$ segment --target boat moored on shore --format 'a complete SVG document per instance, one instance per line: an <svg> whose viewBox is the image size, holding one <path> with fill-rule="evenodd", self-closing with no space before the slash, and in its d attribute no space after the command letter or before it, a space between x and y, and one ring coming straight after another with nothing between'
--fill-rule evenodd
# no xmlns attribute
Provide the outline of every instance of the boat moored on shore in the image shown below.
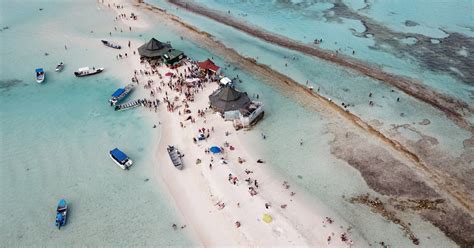
<svg viewBox="0 0 474 248"><path fill-rule="evenodd" d="M92 69L88 67L81 67L83 68L79 68L78 71L74 72L75 76L77 77L81 77L88 76L100 73L105 70L103 69L105 68L98 68L92 67Z"/></svg>
<svg viewBox="0 0 474 248"><path fill-rule="evenodd" d="M173 164L175 168L181 170L184 168L181 157L182 158L185 155L183 155L173 146L169 145L167 149L168 153Z"/></svg>
<svg viewBox="0 0 474 248"><path fill-rule="evenodd" d="M143 100L134 100L123 104L117 105L116 105L114 110L117 111L125 110L137 107L143 104Z"/></svg>
<svg viewBox="0 0 474 248"><path fill-rule="evenodd" d="M121 49L121 46L115 43L105 40L101 40L101 41L105 46L110 47L116 49Z"/></svg>
<svg viewBox="0 0 474 248"><path fill-rule="evenodd" d="M45 79L45 73L43 69L44 68L38 68L34 71L36 71L36 79L37 83L43 83Z"/></svg>
<svg viewBox="0 0 474 248"><path fill-rule="evenodd" d="M127 155L117 148L115 148L109 152L109 155L114 162L121 168L124 170L127 170L132 166L133 162Z"/></svg>

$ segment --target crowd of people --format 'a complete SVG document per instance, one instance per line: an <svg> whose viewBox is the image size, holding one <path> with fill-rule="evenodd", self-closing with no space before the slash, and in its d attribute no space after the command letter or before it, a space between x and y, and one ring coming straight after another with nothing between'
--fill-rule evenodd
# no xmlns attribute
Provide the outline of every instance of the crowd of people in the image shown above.
<svg viewBox="0 0 474 248"><path fill-rule="evenodd" d="M190 106L195 100L196 94L212 83L218 83L218 76L214 74L203 73L199 68L196 62L191 59L182 60L181 63L175 66L170 66L164 65L161 61L141 59L141 68L136 68L131 79L135 84L140 86L149 93L149 99L142 99L142 104L151 111L157 112L160 104L166 106L165 110L180 117L180 124L181 128L194 128L192 124L199 120L205 124L197 129L197 136L192 138L193 143L197 146L201 145L200 141L214 138L213 134L215 131L213 126L206 124L206 119L211 113L210 109L204 106L198 109L194 108L191 110ZM263 160L259 159L254 163L248 162L243 158L239 156L228 156L232 153L236 153L236 147L225 140L220 140L220 145L218 145L221 151L219 155L212 153L209 148L199 149L201 153L204 149L204 155L209 161L209 169L210 173L218 173L215 167L224 166L229 170L227 179L229 183L237 188L241 187L249 193L250 197L260 197L259 192L266 185L258 180L259 172L251 167L263 164ZM132 50L127 53L117 55L117 59L126 58L132 58L131 54L136 55L136 51ZM290 198L294 196L295 192L289 190L290 186L287 182L283 182L283 188L287 190ZM223 210L226 206L225 200L220 200L215 205L219 210ZM265 201L262 205L262 211L269 210L273 204ZM125 14L121 14L115 18L117 19L137 18L133 15L129 17ZM351 242L346 233L342 233L341 240L345 242ZM239 220L235 220L235 227L240 228L246 224ZM206 159L201 157L196 160L197 165L201 164ZM286 209L288 204L284 203L279 205L282 209ZM229 160L229 157L237 157L236 162ZM232 135L229 131L225 131L225 137ZM174 223L171 228L177 230L178 226ZM233 166L239 166L241 169L234 170ZM121 10L123 6L113 6ZM262 138L266 140L266 135L262 133ZM130 41L127 48L131 49ZM238 202L236 207L240 207L240 202ZM300 139L300 145L304 144ZM214 157L219 158L214 161ZM260 98L257 94L256 99ZM244 184L239 180L243 180ZM180 228L187 227L185 225Z"/></svg>

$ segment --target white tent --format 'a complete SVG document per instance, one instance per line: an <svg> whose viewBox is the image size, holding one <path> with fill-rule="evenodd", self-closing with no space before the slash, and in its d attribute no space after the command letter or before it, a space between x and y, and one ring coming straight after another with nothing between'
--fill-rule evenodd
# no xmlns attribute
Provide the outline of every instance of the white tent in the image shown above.
<svg viewBox="0 0 474 248"><path fill-rule="evenodd" d="M220 84L225 86L226 85L231 84L232 82L232 80L227 77L223 77L220 81Z"/></svg>

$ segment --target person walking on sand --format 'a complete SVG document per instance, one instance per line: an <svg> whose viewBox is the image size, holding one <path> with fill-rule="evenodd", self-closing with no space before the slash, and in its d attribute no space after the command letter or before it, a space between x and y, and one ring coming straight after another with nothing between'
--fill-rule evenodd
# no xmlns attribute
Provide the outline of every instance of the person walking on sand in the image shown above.
<svg viewBox="0 0 474 248"><path fill-rule="evenodd" d="M300 140L300 146L304 145L303 144L303 140L301 138Z"/></svg>
<svg viewBox="0 0 474 248"><path fill-rule="evenodd" d="M212 163L209 164L209 169L212 170Z"/></svg>

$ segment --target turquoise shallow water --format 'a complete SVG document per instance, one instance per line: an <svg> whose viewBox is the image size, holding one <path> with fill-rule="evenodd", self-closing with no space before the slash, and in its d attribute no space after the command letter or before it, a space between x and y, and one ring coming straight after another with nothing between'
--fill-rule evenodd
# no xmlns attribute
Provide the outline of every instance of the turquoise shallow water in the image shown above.
<svg viewBox="0 0 474 248"><path fill-rule="evenodd" d="M463 148L463 141L470 133L458 127L445 117L444 113L405 94L397 89L373 79L359 75L348 70L315 58L310 57L272 45L201 16L195 15L180 9L173 8L163 0L150 0L159 4L178 16L215 36L227 46L231 47L243 55L254 58L259 62L270 66L302 84L307 82L316 89L320 87L320 94L330 98L340 104L351 104L350 110L367 122L377 120L380 129L387 132L395 125L413 124L416 129L439 140L441 148L456 157ZM278 25L288 15L295 15L301 8L293 9L283 4L276 4L272 2L254 2L236 0L228 2L220 1L210 1L217 3L206 6L222 10L226 7L239 18L250 19L250 13L263 12L254 16L255 22L267 29L267 25ZM450 91L458 98L472 102L472 87L459 83L451 83L454 79L447 75L440 75L425 71L432 78L427 82L435 82L442 86L443 91ZM406 72L415 69L419 73L423 73L409 60L403 60L396 58L401 63L405 63L409 68L395 66L399 62L392 61L391 54L376 52L382 56L366 54L370 59L396 67L398 71ZM296 18L289 18L293 21L278 27L287 28L293 32L307 28L317 28L313 26L309 26L308 22L317 22L322 21L312 15L303 15ZM340 23L325 23L330 31L331 25L336 29L344 29L344 32L330 32L329 35L344 35L345 31L349 33L344 39L354 46L366 46L365 39L360 39L354 36L349 32L348 27ZM408 130L409 135L403 138L416 142L420 136ZM244 17L237 15L235 11L241 11L247 7L249 15ZM425 119L430 119L431 125L415 125ZM319 4L311 5L309 12L321 10L315 9ZM288 28L301 22L301 28L295 29ZM368 103L371 100L375 102L375 107L369 107ZM333 5L322 4L324 8L329 8ZM278 31L287 36L287 31ZM369 98L369 93L373 93L374 97ZM278 12L269 11L276 8ZM250 8L255 5L260 7ZM399 97L401 102L396 102Z"/></svg>
<svg viewBox="0 0 474 248"><path fill-rule="evenodd" d="M96 23L109 23L114 18L98 4L70 1L23 3L17 5L2 0L2 5L12 11L2 13L2 27L4 22L11 27L1 33L1 76L0 102L2 106L0 155L4 158L0 168L0 194L3 198L0 210L0 239L5 246L74 244L78 245L101 246L117 245L124 246L191 245L189 237L171 230L170 223L179 222L178 215L167 201L166 192L161 188L153 169L156 165L149 163L152 155L152 145L159 137L159 130L152 129L147 113L143 111L113 112L106 102L110 94L130 76L123 70L125 62L115 60L114 51L103 47L97 40L110 32L111 26ZM332 137L325 132L326 121L283 96L266 84L238 69L225 70L231 78L237 74L245 81L238 86L251 94L258 93L266 106L266 117L253 131L244 133L248 143L260 146L254 152L267 158L277 171L302 186L314 197L327 204L351 224L372 244L382 240L398 246L408 246L412 243L404 237L398 226L388 223L380 217L341 199L342 194L352 195L371 191L356 171L330 154L328 143ZM146 40L153 36L169 41L192 57L200 60L214 56L217 63L222 65L226 62L188 41L180 41L179 35L155 22L153 28L143 32L141 37L124 33L120 36ZM242 43L235 48L251 51L262 59L270 61L286 53L260 44L241 35L230 36L226 31L221 34ZM422 245L429 247L439 243L445 247L453 245L439 231L419 219L413 227L423 232ZM53 225L55 204L60 197L66 197L71 203L71 217L68 226L58 233ZM116 146L122 148L136 163L129 172L121 171L106 155L108 150ZM72 70L85 65L104 65L108 71L95 77L80 79L72 77ZM34 82L33 69L42 64L47 72L47 81L43 86ZM64 72L57 74L52 71L56 63L63 59L68 64ZM301 59L301 64L287 70L293 75L300 74L301 66L315 61ZM287 144L297 143L300 137L305 137L304 149ZM337 79L346 79L353 76L332 71ZM264 142L259 136L264 131L269 138ZM324 91L336 93L339 86ZM255 43L260 50L253 51ZM17 221L24 217L28 213L25 221ZM306 75L299 78L304 82ZM66 42L68 50L63 50ZM37 10L44 7L43 13Z"/></svg>
<svg viewBox="0 0 474 248"><path fill-rule="evenodd" d="M473 96L472 87L444 73L434 72L426 69L420 62L421 58L417 58L412 55L405 55L388 44L376 42L374 37L365 37L357 34L366 30L363 24L358 18L351 19L337 16L337 20L328 20L328 17L335 17L325 12L334 7L332 3L308 0L300 1L285 1L207 0L195 0L200 4L209 8L225 12L229 11L231 16L269 31L306 43L312 43L314 39L322 38L321 48L339 52L380 66L386 71L415 78L441 92L462 99L467 102L472 102ZM370 18L391 30L404 33L409 37L412 34L422 34L432 38L447 37L445 32L458 32L472 38L474 34L472 30L473 25L472 14L474 7L471 0L459 0L457 1L417 1L415 5L408 1L368 1L366 5L363 1L344 1L352 10L361 15ZM168 4L163 0L150 0L146 2L159 4L166 7L170 11L192 22L197 19ZM409 27L404 24L406 20L417 22L417 26ZM201 20L196 23L201 25ZM432 63L437 63L434 58Z"/></svg>
<svg viewBox="0 0 474 248"><path fill-rule="evenodd" d="M0 113L0 152L2 159L0 167L0 193L1 197L0 218L0 247L30 246L128 246L191 245L191 239L182 233L171 230L171 223L180 223L179 217L154 173L156 164L150 163L153 153L153 145L159 138L159 129L153 129L148 113L141 111L114 112L106 102L117 87L125 84L124 62L116 60L111 49L105 49L97 38L108 29L105 24L97 29L96 23L111 23L113 16L108 12L102 11L91 1L70 1L14 3L2 1L2 24L10 28L1 32L0 102L3 107ZM130 171L122 171L108 158L108 151L118 146L133 159L135 164ZM64 197L70 202L70 217L67 225L59 231L54 227L55 209L58 200ZM88 78L75 78L72 71L86 65L107 67L104 73ZM41 86L34 81L34 68L43 66L46 71L46 81ZM66 62L66 69L60 73L54 72L54 67L60 61ZM68 12L80 8L82 12ZM45 51L51 55L44 56Z"/></svg>

